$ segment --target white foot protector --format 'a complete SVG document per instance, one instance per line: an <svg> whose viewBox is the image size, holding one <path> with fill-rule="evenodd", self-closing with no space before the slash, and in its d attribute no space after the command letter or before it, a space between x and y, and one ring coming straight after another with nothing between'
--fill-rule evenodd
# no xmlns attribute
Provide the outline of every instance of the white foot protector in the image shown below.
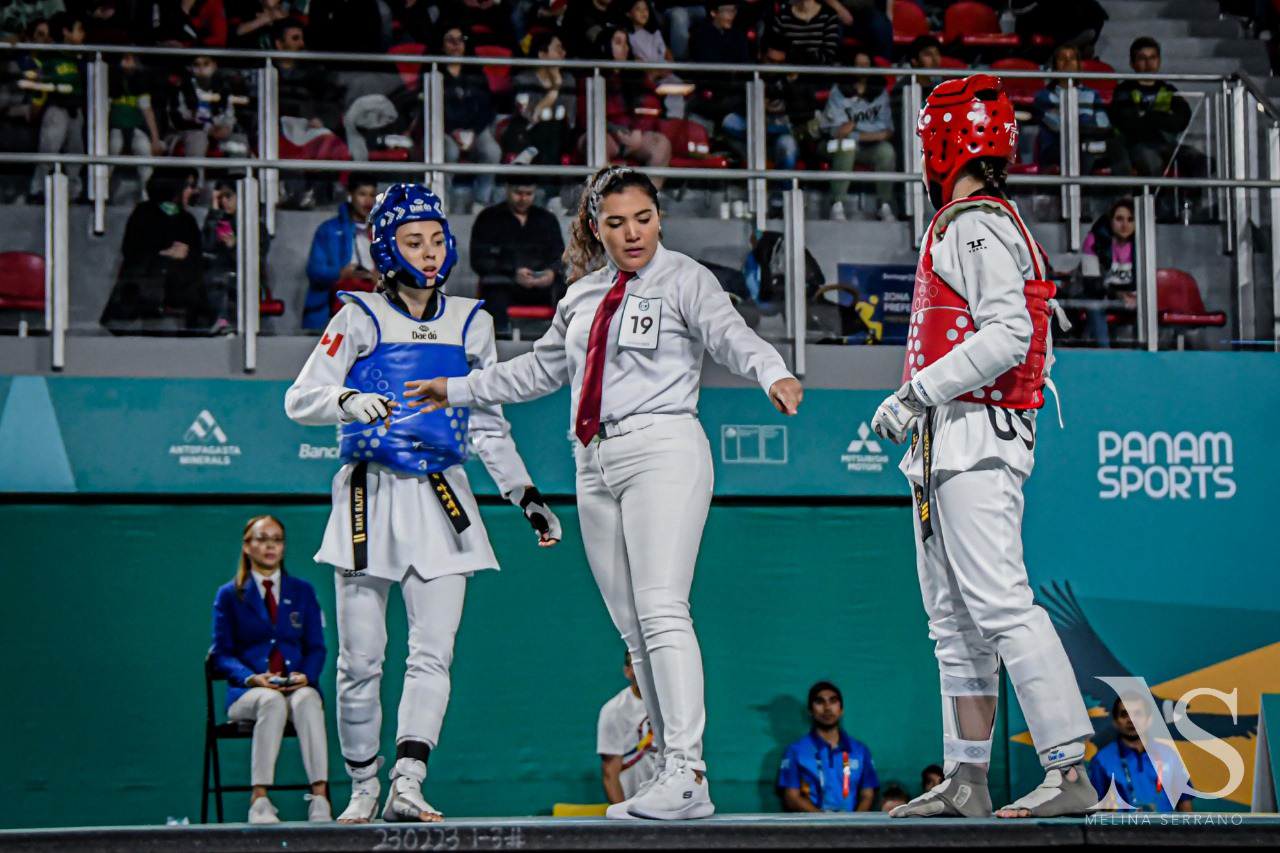
<svg viewBox="0 0 1280 853"><path fill-rule="evenodd" d="M248 813L248 823L254 825L277 824L281 822L276 809L266 796L255 799L251 804Z"/></svg>
<svg viewBox="0 0 1280 853"><path fill-rule="evenodd" d="M390 793L383 811L383 820L390 822L439 822L443 820L441 813L424 800L421 790L420 783L417 779L406 776L398 776L393 780Z"/></svg>
<svg viewBox="0 0 1280 853"><path fill-rule="evenodd" d="M353 780L351 798L347 807L337 818L338 823L357 824L370 823L376 817L380 792L380 784L376 776L361 780Z"/></svg>
<svg viewBox="0 0 1280 853"><path fill-rule="evenodd" d="M672 762L662 771L649 789L632 800L628 810L633 817L656 820L680 820L705 818L711 816L715 809L709 795L709 783L705 776L700 779L682 760Z"/></svg>
<svg viewBox="0 0 1280 853"><path fill-rule="evenodd" d="M1012 815L998 815L1012 818L1033 817L1037 818L1069 816L1081 816L1087 814L1089 808L1097 804L1099 799L1085 772L1083 763L1063 768L1050 768L1043 783L1031 792L1000 810L1000 812L1020 812Z"/></svg>
<svg viewBox="0 0 1280 853"><path fill-rule="evenodd" d="M971 764L958 764L954 772L931 790L903 805L894 808L889 814L894 818L919 817L990 817L992 813L992 804L988 787L987 774L981 767Z"/></svg>

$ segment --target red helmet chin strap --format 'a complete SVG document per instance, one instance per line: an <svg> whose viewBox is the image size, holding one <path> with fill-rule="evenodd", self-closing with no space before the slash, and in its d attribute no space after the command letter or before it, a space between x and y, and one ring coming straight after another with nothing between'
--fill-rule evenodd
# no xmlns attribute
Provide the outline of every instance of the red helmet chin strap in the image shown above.
<svg viewBox="0 0 1280 853"><path fill-rule="evenodd" d="M976 159L994 157L1013 162L1017 149L1018 130L1013 107L1004 93L999 79L991 75L979 74L967 78L945 81L932 91L919 115L916 132L922 141L925 175L930 187L931 199L937 207L950 201L956 183L966 164Z"/></svg>

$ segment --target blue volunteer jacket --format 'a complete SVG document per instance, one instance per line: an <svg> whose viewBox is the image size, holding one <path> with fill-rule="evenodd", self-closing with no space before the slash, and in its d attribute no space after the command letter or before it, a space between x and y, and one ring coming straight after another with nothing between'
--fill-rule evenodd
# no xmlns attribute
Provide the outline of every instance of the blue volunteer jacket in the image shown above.
<svg viewBox="0 0 1280 853"><path fill-rule="evenodd" d="M350 215L350 205L344 201L339 207L337 215L320 224L313 237L306 268L306 273L310 284L305 302L303 324L303 329L324 329L330 318L330 288L338 280L340 272L352 259L356 227Z"/></svg>
<svg viewBox="0 0 1280 853"><path fill-rule="evenodd" d="M286 672L301 672L307 676L309 685L319 690L320 675L326 656L321 612L313 587L306 581L282 572L276 624L269 622L266 605L252 577L245 583L242 597L236 595L234 580L218 588L214 603L212 655L216 670L229 679L226 701L228 707L246 691L245 680L255 674L267 672L270 653L273 647L278 647L284 658Z"/></svg>

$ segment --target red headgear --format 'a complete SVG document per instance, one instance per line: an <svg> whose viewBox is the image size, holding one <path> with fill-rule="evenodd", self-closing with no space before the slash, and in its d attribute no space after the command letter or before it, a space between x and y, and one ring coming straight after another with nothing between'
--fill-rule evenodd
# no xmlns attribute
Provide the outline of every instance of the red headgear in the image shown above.
<svg viewBox="0 0 1280 853"><path fill-rule="evenodd" d="M1013 161L1017 150L1018 131L1013 106L1002 91L1000 79L990 75L980 74L965 78L944 81L933 90L919 114L917 130L923 145L925 174L930 187L930 196L936 208L950 201L958 175L965 164L977 158L998 157Z"/></svg>

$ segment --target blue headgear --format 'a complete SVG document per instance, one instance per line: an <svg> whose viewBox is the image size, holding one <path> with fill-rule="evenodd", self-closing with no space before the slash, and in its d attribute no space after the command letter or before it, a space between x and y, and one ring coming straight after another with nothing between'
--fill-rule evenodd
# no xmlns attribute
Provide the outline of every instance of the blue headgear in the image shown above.
<svg viewBox="0 0 1280 853"><path fill-rule="evenodd" d="M429 287L423 273L407 262L396 245L395 234L399 225L417 221L438 221L442 226L446 253L433 286L443 285L458 259L456 243L445 216L440 198L424 185L411 183L396 183L380 195L371 214L372 228L371 256L380 274L393 284L421 288Z"/></svg>

